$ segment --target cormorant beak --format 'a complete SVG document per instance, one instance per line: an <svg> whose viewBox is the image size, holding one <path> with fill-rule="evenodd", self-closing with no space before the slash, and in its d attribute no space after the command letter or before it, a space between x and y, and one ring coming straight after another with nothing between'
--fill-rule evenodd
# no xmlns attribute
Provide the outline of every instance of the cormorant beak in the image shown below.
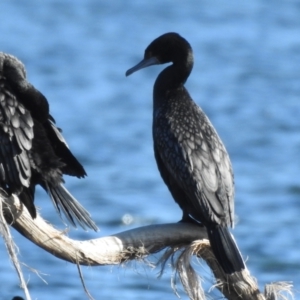
<svg viewBox="0 0 300 300"><path fill-rule="evenodd" d="M128 76L137 71L143 68L145 68L149 66L154 65L160 64L160 61L156 58L158 57L149 57L151 58L144 59L139 63L137 65L126 71L126 76Z"/></svg>

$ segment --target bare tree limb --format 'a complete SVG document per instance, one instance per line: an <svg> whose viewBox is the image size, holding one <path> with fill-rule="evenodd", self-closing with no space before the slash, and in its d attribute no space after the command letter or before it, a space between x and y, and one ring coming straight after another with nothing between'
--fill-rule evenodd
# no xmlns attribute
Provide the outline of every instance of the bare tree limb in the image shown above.
<svg viewBox="0 0 300 300"><path fill-rule="evenodd" d="M201 286L197 280L198 276L190 266L190 260L193 254L205 260L211 269L216 279L216 286L224 295L227 299L234 300L242 299L247 300L253 300L274 299L275 293L270 293L270 289L267 289L269 294L264 295L260 293L255 279L251 277L248 270L228 276L223 273L212 252L208 241L206 229L193 224L178 223L146 226L105 237L83 241L79 241L73 240L67 237L64 232L60 232L44 221L39 215L33 220L26 210L22 205L17 197L2 197L0 193L0 197L3 202L4 214L8 223L24 236L31 241L48 252L57 257L75 264L93 266L119 264L134 259L139 259L144 258L151 253L155 253L165 248L170 247L171 251L167 251L163 259L166 261L176 250L180 249L183 251L174 266L188 294L191 299L205 299ZM281 292L273 288L277 295Z"/></svg>

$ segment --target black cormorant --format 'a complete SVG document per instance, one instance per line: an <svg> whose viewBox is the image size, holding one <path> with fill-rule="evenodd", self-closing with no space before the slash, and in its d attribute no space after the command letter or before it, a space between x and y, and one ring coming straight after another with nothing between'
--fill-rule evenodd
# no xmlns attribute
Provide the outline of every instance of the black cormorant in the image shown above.
<svg viewBox="0 0 300 300"><path fill-rule="evenodd" d="M199 222L206 226L212 249L218 261L225 273L230 274L240 271L246 267L236 244L228 228L234 226L234 179L230 159L222 142L211 123L200 107L195 104L184 85L193 68L193 53L190 44L177 33L167 33L155 39L146 49L143 60L138 64L126 72L126 76L145 67L158 64L172 63L159 74L154 84L153 99L154 103L153 114L153 129L154 151L158 168L165 183L168 187L173 197L183 211L182 222Z"/></svg>
<svg viewBox="0 0 300 300"><path fill-rule="evenodd" d="M35 186L39 184L46 190L53 202L55 207L59 213L63 212L73 226L77 223L84 228L88 227L97 230L97 226L91 218L89 214L64 186L63 173L80 178L84 177L86 173L83 167L70 151L58 127L56 127L54 118L50 115L48 102L44 95L28 82L24 65L15 56L0 52L0 187L9 194L15 193L28 210L33 219L37 216L34 201Z"/></svg>

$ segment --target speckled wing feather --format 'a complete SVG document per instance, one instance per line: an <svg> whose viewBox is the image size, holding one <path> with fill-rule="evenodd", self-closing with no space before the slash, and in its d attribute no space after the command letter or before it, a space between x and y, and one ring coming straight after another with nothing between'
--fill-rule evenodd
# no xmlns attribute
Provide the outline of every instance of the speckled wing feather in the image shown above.
<svg viewBox="0 0 300 300"><path fill-rule="evenodd" d="M171 176L175 179L177 183L186 194L193 208L189 208L189 212L195 219L205 222L233 226L234 210L234 189L233 174L230 161L225 148L213 127L208 119L199 107L189 99L185 97L185 100L179 103L170 103L156 112L154 119L155 124L153 127L154 142L155 152L159 153L161 160ZM191 101L190 105L185 105L184 101ZM167 176L162 174L163 178Z"/></svg>
<svg viewBox="0 0 300 300"><path fill-rule="evenodd" d="M195 105L194 106L196 118L199 121L198 126L195 131L194 142L194 149L191 149L189 142L183 143L184 152L191 151L191 159L189 160L192 164L193 176L198 182L198 185L202 183L204 185L197 187L201 192L197 199L202 196L208 203L213 212L212 217L216 223L233 226L234 212L234 182L233 173L230 160L226 150L220 138L209 120L199 107Z"/></svg>
<svg viewBox="0 0 300 300"><path fill-rule="evenodd" d="M31 173L30 163L28 153L32 146L33 132L33 121L29 112L25 109L23 105L18 102L14 94L7 83L5 78L0 77L0 181L14 192L20 192L21 186L29 187L30 183Z"/></svg>

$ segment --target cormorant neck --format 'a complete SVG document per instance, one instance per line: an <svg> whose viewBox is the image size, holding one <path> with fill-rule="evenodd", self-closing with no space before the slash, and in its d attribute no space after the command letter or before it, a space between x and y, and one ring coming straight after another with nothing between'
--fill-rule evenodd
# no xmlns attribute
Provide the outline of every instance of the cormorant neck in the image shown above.
<svg viewBox="0 0 300 300"><path fill-rule="evenodd" d="M191 72L193 67L193 54L190 48L185 55L178 55L172 60L173 64L165 68L158 76L155 82L154 87L154 93L158 95L162 95L169 91L182 87L185 83Z"/></svg>

